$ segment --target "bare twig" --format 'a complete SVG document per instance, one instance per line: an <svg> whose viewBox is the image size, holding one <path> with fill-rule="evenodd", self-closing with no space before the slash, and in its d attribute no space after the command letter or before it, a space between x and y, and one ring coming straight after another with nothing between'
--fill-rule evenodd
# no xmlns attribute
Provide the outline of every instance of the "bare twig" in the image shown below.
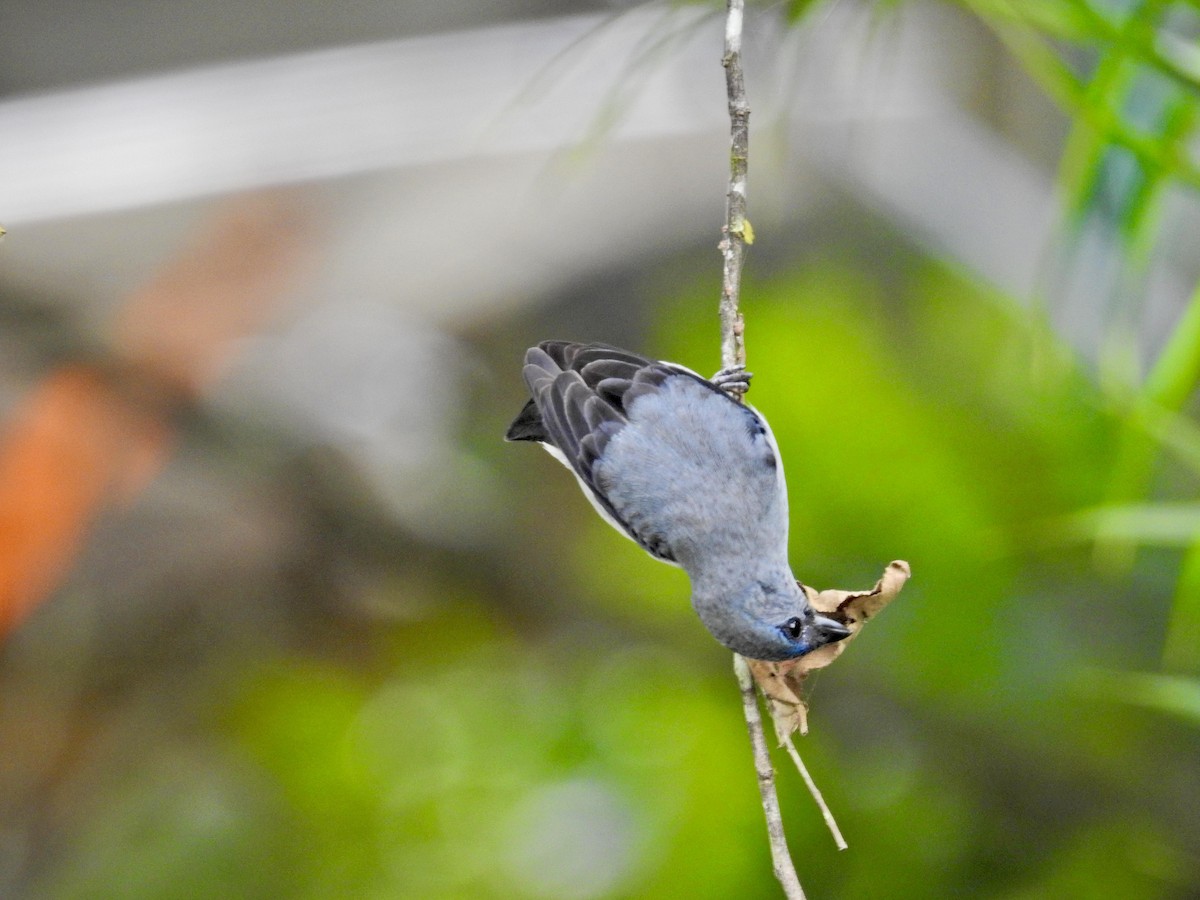
<svg viewBox="0 0 1200 900"><path fill-rule="evenodd" d="M725 69L731 132L730 173L727 195L726 216L720 248L724 262L719 314L721 330L721 358L723 369L745 364L744 321L739 309L741 273L747 244L753 242L753 231L746 217L749 138L749 110L741 64L741 52L744 0L728 0L723 65ZM775 784L775 771L770 759L758 705L755 683L746 659L735 653L734 668L741 693L767 827L774 872L788 900L804 900L804 894L788 849Z"/></svg>
<svg viewBox="0 0 1200 900"><path fill-rule="evenodd" d="M839 850L845 850L848 846L841 833L834 818L821 793L808 771L793 743L792 739L789 735L783 738L783 744L805 782L829 829Z"/></svg>
<svg viewBox="0 0 1200 900"><path fill-rule="evenodd" d="M766 817L773 868L788 900L804 900L805 896L787 848L778 798L775 788L775 771L771 763L763 729L754 680L746 661L742 656L734 654L734 669L741 692L745 717L753 751L756 772L763 806Z"/></svg>
<svg viewBox="0 0 1200 900"><path fill-rule="evenodd" d="M740 280L746 246L753 241L753 233L746 218L746 200L749 142L749 110L741 64L742 27L744 12L743 0L728 0L723 65L725 69L731 134L730 176L727 195L726 220L720 245L724 260L722 290L719 310L721 326L721 354L723 368L745 364L744 323L739 308Z"/></svg>

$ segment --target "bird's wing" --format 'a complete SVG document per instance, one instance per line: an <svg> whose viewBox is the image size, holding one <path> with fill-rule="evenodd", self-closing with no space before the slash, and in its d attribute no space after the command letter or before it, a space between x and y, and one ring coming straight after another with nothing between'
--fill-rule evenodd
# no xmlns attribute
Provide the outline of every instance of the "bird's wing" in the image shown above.
<svg viewBox="0 0 1200 900"><path fill-rule="evenodd" d="M651 360L605 345L549 341L530 349L526 355L524 377L532 397L508 431L509 440L537 440L576 475L587 497L608 523L660 559L673 563L670 552L646 542L615 508L596 483L594 469L609 441L627 424L623 399L639 372L655 365Z"/></svg>
<svg viewBox="0 0 1200 900"><path fill-rule="evenodd" d="M710 382L682 366L659 362L607 345L548 341L528 350L523 374L533 397L510 428L508 439L540 441L574 472L601 516L660 560L676 562L675 556L654 516L644 516L643 504L629 500L629 492L610 482L602 483L596 468L612 439L630 425L629 409L641 398L660 397L671 410L678 401L674 394L707 398L729 419L710 423L747 439L731 448L734 455L768 456L771 468L777 467L777 455L764 421L751 409L736 404ZM644 450L634 451L653 464L653 457L681 452L666 436L652 431L642 436L631 435L630 445L646 443ZM676 442L705 444L705 421L683 421L674 424ZM671 460L664 460L665 471L678 471ZM721 471L728 471L729 461L721 461ZM694 486L702 492L709 486L701 483ZM761 476L774 481L774 471ZM639 409L654 410L651 403ZM662 485L669 493L674 485Z"/></svg>
<svg viewBox="0 0 1200 900"><path fill-rule="evenodd" d="M583 344L557 340L544 342L526 352L524 375L532 396L507 430L506 439L512 441L524 440L546 442L552 440L546 429L539 395L560 374L576 372L587 388L602 397L620 417L624 415L623 396L639 369L655 365L654 361L618 348L598 343Z"/></svg>

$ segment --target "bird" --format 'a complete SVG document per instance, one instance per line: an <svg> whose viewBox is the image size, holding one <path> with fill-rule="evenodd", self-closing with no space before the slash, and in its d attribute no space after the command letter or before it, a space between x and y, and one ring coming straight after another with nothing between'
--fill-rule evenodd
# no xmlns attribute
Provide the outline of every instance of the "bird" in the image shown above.
<svg viewBox="0 0 1200 900"><path fill-rule="evenodd" d="M845 626L815 612L788 561L788 498L781 458L769 424L757 410L741 402L752 375L741 366L722 369L710 380L681 365L652 359L607 344L548 340L526 350L522 376L531 396L507 430L506 440L537 442L574 473L585 495L605 521L657 559L681 567L690 578L692 606L706 628L719 643L748 659L770 661L791 660L849 636Z"/></svg>

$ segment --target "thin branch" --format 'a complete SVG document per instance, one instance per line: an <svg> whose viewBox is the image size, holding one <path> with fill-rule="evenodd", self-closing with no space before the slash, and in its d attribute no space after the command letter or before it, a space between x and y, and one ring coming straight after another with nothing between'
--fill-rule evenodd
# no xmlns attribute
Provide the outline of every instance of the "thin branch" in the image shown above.
<svg viewBox="0 0 1200 900"><path fill-rule="evenodd" d="M783 739L783 744L805 782L829 829L839 850L846 850L848 846L842 835L832 814L815 782L812 778L795 747L790 734Z"/></svg>
<svg viewBox="0 0 1200 900"><path fill-rule="evenodd" d="M746 96L741 57L744 0L728 0L723 63L725 70L731 132L730 173L727 195L726 216L720 248L724 262L719 314L721 330L721 359L723 368L745 365L744 321L739 309L741 275L747 245L753 241L753 231L746 217L750 111ZM804 894L788 849L775 784L775 774L765 738L755 685L748 663L742 656L734 653L734 668L741 693L767 827L774 872L788 900L804 900Z"/></svg>
<svg viewBox="0 0 1200 900"><path fill-rule="evenodd" d="M731 134L730 176L727 195L726 218L720 248L724 258L722 291L719 309L721 328L721 355L723 368L745 364L744 323L739 308L741 272L747 244L753 241L753 234L746 219L746 198L748 167L750 109L746 97L744 79L741 66L741 51L744 0L728 0L723 65L725 69Z"/></svg>
<svg viewBox="0 0 1200 900"><path fill-rule="evenodd" d="M742 656L734 654L734 670L741 693L745 717L753 751L755 767L763 806L766 817L770 848L774 871L788 900L804 900L805 896L789 853L784 832L778 797L775 788L775 771L771 763L763 729L754 680L747 662Z"/></svg>

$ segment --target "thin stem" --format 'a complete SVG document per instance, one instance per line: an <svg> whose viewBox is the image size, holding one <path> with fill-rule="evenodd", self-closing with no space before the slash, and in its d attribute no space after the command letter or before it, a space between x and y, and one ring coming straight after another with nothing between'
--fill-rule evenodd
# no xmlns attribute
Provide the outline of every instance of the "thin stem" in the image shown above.
<svg viewBox="0 0 1200 900"><path fill-rule="evenodd" d="M723 368L745 365L744 321L739 309L741 276L746 247L753 239L753 232L746 217L750 114L741 64L744 0L728 0L723 63L725 70L731 133L730 172L723 236L719 246L723 256L723 276L719 313L721 332L721 359ZM788 849L775 784L775 775L765 738L754 681L747 660L734 653L734 668L741 693L767 827L774 872L788 900L804 900L805 896Z"/></svg>
<svg viewBox="0 0 1200 900"><path fill-rule="evenodd" d="M745 717L752 747L756 772L764 811L766 818L770 849L775 874L788 900L804 900L804 894L788 850L778 798L775 788L775 771L771 763L763 729L754 680L747 662L741 655L734 654L734 670L741 693Z"/></svg>
<svg viewBox="0 0 1200 900"><path fill-rule="evenodd" d="M745 364L744 323L739 308L741 274L747 243L753 239L746 218L746 198L748 167L750 109L746 97L744 78L741 66L742 29L744 13L744 0L728 0L723 63L725 70L731 133L730 176L727 194L726 218L720 248L724 258L722 290L719 308L721 327L721 355L723 368Z"/></svg>
<svg viewBox="0 0 1200 900"><path fill-rule="evenodd" d="M792 739L789 734L783 741L785 748L791 757L821 813L832 835L839 850L845 850L848 846L838 827L836 822L819 789L809 773L793 743Z"/></svg>

